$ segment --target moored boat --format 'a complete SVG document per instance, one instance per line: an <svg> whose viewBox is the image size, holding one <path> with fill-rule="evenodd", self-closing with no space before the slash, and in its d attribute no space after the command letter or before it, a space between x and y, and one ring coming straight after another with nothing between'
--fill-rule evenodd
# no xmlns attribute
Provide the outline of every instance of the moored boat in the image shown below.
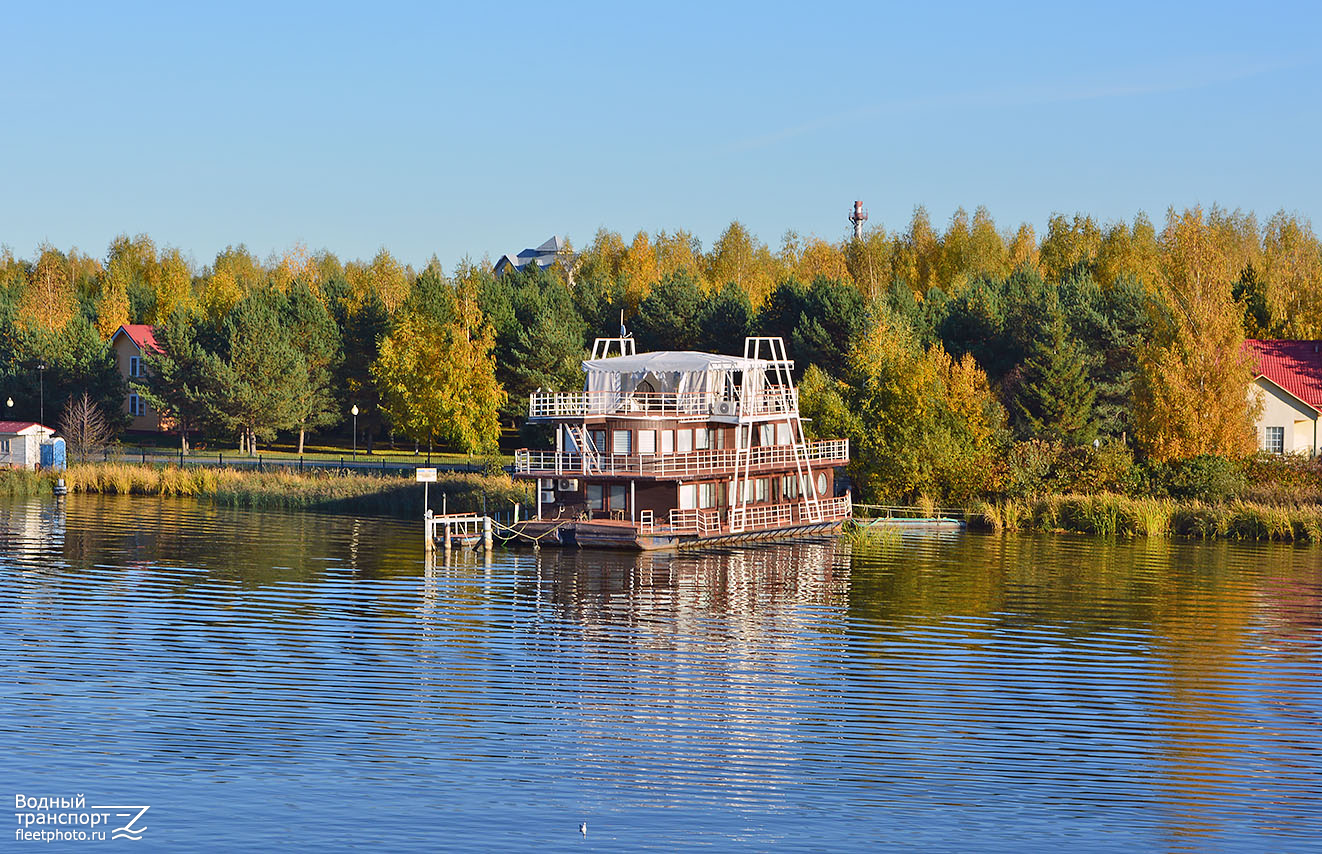
<svg viewBox="0 0 1322 854"><path fill-rule="evenodd" d="M596 339L591 360L584 361L585 389L576 392L536 391L529 401L529 420L554 427L554 450L520 450L515 453L515 476L537 481L536 516L518 525L520 536L546 544L654 549L812 535L836 531L851 514L850 493L836 494L836 469L848 463L847 439L806 440L792 371L781 337L749 337L740 356L684 351L636 352L632 337Z"/></svg>

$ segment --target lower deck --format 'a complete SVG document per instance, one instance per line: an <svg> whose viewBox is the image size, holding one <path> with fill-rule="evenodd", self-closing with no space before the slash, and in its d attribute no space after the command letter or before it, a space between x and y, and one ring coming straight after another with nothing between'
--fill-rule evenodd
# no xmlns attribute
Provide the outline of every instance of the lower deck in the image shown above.
<svg viewBox="0 0 1322 854"><path fill-rule="evenodd" d="M546 545L649 550L776 539L825 534L837 531L852 514L851 498L847 496L818 502L814 508L801 502L733 509L722 512L714 510L672 510L665 521L655 520L649 512L634 520L615 518L567 518L526 520L508 531L522 541Z"/></svg>

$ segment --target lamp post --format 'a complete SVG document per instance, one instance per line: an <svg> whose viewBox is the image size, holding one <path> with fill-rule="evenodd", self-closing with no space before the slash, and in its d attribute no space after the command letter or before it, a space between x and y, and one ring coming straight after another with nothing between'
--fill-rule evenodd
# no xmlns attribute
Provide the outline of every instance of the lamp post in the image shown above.
<svg viewBox="0 0 1322 854"><path fill-rule="evenodd" d="M356 429L356 419L359 413L359 409L355 403L351 408L351 414L353 417L353 456L356 460L356 440L357 436Z"/></svg>
<svg viewBox="0 0 1322 854"><path fill-rule="evenodd" d="M39 421L44 427L44 370L47 368L43 361L37 365L39 373L39 391L40 397Z"/></svg>

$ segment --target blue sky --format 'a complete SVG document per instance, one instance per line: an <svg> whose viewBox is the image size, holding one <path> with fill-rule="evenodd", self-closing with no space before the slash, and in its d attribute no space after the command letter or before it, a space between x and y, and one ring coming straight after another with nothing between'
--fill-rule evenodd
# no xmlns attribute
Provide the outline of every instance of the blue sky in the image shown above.
<svg viewBox="0 0 1322 854"><path fill-rule="evenodd" d="M1318 222L1322 197L1322 54L1317 45L1322 12L1306 3L874 4L264 4L21 4L7 7L0 63L0 161L4 171L0 242L29 258L42 240L102 257L115 234L145 232L205 265L227 244L245 243L262 257L299 243L365 259L383 246L413 264L516 251L559 232L583 246L601 225L623 233L688 228L708 247L733 218L775 247L787 228L835 240L845 234L851 200L864 199L874 224L902 230L919 203L941 227L957 207L987 206L1003 229L1027 220L1041 232L1050 213L1086 211L1107 222L1145 211L1158 223L1168 205L1217 204L1269 214L1284 207Z"/></svg>

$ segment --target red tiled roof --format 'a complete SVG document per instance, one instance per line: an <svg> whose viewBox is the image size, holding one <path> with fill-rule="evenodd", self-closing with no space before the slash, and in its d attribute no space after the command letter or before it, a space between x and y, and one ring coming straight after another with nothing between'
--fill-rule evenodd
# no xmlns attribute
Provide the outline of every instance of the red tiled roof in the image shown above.
<svg viewBox="0 0 1322 854"><path fill-rule="evenodd" d="M51 428L42 426L36 422L24 421L0 421L0 433L7 434L20 434L24 431L34 427L38 427L43 431L50 432L54 432Z"/></svg>
<svg viewBox="0 0 1322 854"><path fill-rule="evenodd" d="M128 335L141 352L148 349L154 352L164 352L154 337L154 327L146 324L125 324L120 327L112 338L123 332Z"/></svg>
<svg viewBox="0 0 1322 854"><path fill-rule="evenodd" d="M1322 341L1306 340L1262 340L1250 339L1245 341L1245 346L1252 349L1257 358L1256 375L1264 377L1313 408L1322 410Z"/></svg>

